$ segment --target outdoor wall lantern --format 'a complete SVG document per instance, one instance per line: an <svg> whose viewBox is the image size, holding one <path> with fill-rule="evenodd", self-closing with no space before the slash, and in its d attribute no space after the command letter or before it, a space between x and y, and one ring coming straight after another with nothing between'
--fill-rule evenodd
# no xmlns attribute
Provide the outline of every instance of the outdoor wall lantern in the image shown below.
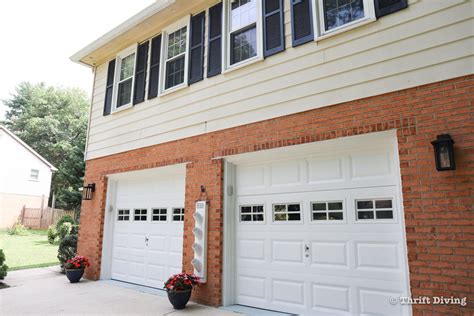
<svg viewBox="0 0 474 316"><path fill-rule="evenodd" d="M435 157L436 165L436 169L439 171L456 170L454 155L454 150L453 146L454 142L449 134L441 134L443 135L438 135L436 140L432 141L432 144L434 148Z"/></svg>
<svg viewBox="0 0 474 316"><path fill-rule="evenodd" d="M82 199L85 200L92 200L93 194L95 191L95 183L91 183L93 184L89 184L85 186L84 186L83 190Z"/></svg>

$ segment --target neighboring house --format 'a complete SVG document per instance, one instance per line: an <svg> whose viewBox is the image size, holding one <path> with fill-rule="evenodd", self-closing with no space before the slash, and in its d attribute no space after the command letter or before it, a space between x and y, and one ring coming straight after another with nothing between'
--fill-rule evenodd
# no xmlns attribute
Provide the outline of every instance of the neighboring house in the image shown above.
<svg viewBox="0 0 474 316"><path fill-rule="evenodd" d="M206 274L206 281L194 294L195 301L216 306L238 304L298 314L337 314L408 315L415 312L458 314L472 311L472 306L390 303L391 298L428 296L465 297L473 296L473 190L474 150L473 1L456 0L436 1L418 0L228 0L158 1L71 57L73 61L92 67L95 73L93 99L88 132L85 184L96 184L93 198L83 202L78 252L89 257L94 264L86 271L89 279L113 279L159 288L170 274L181 270ZM456 171L437 171L432 143L441 134L450 134L455 142ZM197 200L208 201L207 234L194 229L195 223L205 223L205 217L194 215Z"/></svg>
<svg viewBox="0 0 474 316"><path fill-rule="evenodd" d="M36 208L46 207L50 193L52 173L58 170L25 143L11 132L4 126L0 125L0 228L4 228L11 227L19 218L23 207Z"/></svg>

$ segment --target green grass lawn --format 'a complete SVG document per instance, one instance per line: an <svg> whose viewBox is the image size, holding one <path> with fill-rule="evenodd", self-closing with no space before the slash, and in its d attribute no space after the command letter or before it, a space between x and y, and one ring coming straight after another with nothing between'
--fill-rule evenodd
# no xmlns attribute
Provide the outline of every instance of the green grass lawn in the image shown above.
<svg viewBox="0 0 474 316"><path fill-rule="evenodd" d="M47 242L47 232L40 230L29 230L27 236L10 236L5 230L0 230L0 249L3 249L6 257L6 263L9 268L9 271L16 270L34 268L60 264L57 258L58 244L52 245Z"/></svg>

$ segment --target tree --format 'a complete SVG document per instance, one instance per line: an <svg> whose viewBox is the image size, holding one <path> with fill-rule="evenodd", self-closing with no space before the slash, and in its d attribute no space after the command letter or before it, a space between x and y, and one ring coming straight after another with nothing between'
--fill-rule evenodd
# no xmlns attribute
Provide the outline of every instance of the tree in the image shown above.
<svg viewBox="0 0 474 316"><path fill-rule="evenodd" d="M8 99L3 101L7 109L6 118L2 123L16 135L30 146L59 170L53 174L52 185L52 191L56 197L56 207L72 210L80 210L81 194L78 189L83 186L84 167L84 152L87 128L87 115L89 102L85 92L79 89L49 87L42 83L35 85L25 82L18 85L14 94Z"/></svg>
<svg viewBox="0 0 474 316"><path fill-rule="evenodd" d="M5 278L7 274L8 266L4 264L5 259L6 261L4 253L2 249L0 249L0 281L4 279Z"/></svg>

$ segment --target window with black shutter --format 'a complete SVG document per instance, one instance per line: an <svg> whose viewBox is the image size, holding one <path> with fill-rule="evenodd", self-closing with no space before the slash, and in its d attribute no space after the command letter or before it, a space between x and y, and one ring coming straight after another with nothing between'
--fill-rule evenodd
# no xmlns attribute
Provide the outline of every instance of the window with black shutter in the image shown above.
<svg viewBox="0 0 474 316"><path fill-rule="evenodd" d="M290 0L291 2L292 31L292 43L293 47L306 43L314 39L313 31L312 12L311 0Z"/></svg>
<svg viewBox="0 0 474 316"><path fill-rule="evenodd" d="M222 2L214 6L209 9L209 29L208 56L208 66L207 77L211 77L220 74L222 70Z"/></svg>
<svg viewBox="0 0 474 316"><path fill-rule="evenodd" d="M263 24L264 44L264 56L267 57L282 51L285 49L284 32L284 13L283 0L263 0L263 16L264 20Z"/></svg>
<svg viewBox="0 0 474 316"><path fill-rule="evenodd" d="M148 87L148 99L154 98L158 96L159 84L160 71L161 57L161 48L162 36L158 35L151 40L150 66L149 82Z"/></svg>
<svg viewBox="0 0 474 316"><path fill-rule="evenodd" d="M191 18L190 36L190 40L189 79L189 84L197 82L203 79L204 65L204 44L205 22L205 12L203 12L197 15L196 15Z"/></svg>
<svg viewBox="0 0 474 316"><path fill-rule="evenodd" d="M134 92L133 103L134 105L143 102L145 99L146 80L148 59L149 41L148 41L139 45L137 51L136 65L135 69Z"/></svg>
<svg viewBox="0 0 474 316"><path fill-rule="evenodd" d="M376 16L377 18L397 12L408 7L408 0L375 0L375 6Z"/></svg>
<svg viewBox="0 0 474 316"><path fill-rule="evenodd" d="M108 67L107 77L106 88L104 106L103 115L105 116L111 114L113 95L114 80L115 72L116 60L114 59L109 62Z"/></svg>

